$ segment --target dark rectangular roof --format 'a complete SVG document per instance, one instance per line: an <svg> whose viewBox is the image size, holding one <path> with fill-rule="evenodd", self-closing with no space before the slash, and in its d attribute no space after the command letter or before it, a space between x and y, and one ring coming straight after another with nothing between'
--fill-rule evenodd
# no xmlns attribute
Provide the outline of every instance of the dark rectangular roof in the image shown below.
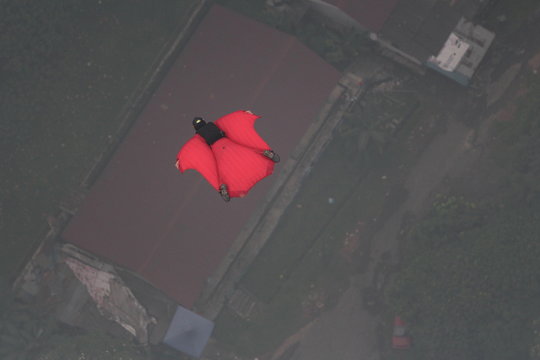
<svg viewBox="0 0 540 360"><path fill-rule="evenodd" d="M95 184L79 210L62 234L65 240L136 272L185 307L190 308L246 222L260 203L285 162L316 115L340 77L338 72L292 37L219 6L213 6L182 52ZM211 120L238 109L250 109L263 117L257 121L256 128L263 138L281 155L282 163L276 166L275 174L259 183L247 197L226 203L196 172L180 174L174 166L176 152L194 134L190 122L195 115Z"/></svg>

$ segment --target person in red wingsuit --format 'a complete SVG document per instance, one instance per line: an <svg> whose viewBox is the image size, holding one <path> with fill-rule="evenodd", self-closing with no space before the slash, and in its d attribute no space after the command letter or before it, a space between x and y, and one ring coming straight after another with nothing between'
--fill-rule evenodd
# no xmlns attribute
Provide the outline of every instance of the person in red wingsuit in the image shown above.
<svg viewBox="0 0 540 360"><path fill-rule="evenodd" d="M207 122L201 117L194 117L192 124L196 133L181 149L177 155L176 166L182 173L189 169L197 170L220 194L225 201L230 201L231 197L244 197L256 183L272 173L275 163L279 162L280 158L258 134L254 128L255 120L260 117L249 111L236 111L213 122Z"/></svg>

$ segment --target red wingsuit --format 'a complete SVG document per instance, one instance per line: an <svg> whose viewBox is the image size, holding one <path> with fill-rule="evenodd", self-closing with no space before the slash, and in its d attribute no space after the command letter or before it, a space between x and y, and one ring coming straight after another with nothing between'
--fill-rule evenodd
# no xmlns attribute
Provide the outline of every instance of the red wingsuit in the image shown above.
<svg viewBox="0 0 540 360"><path fill-rule="evenodd" d="M177 154L178 168L182 173L190 168L197 171L218 191L221 184L226 184L230 197L244 197L255 184L273 172L274 162L270 159L262 155L263 151L270 150L269 145L259 136L254 127L254 122L260 117L245 111L237 111L219 118L214 123L225 133L225 137L221 138L209 146L203 138L197 134L187 141Z"/></svg>

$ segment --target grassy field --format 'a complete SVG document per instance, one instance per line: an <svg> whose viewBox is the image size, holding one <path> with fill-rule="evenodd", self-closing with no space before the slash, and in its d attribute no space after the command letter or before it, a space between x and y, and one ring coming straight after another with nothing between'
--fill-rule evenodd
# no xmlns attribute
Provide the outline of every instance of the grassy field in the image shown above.
<svg viewBox="0 0 540 360"><path fill-rule="evenodd" d="M8 1L0 17L1 24L16 23L20 25L11 29L10 38L2 38L3 49L8 49L11 61L2 63L0 89L0 123L2 146L0 189L0 239L2 250L0 257L0 276L12 276L34 245L40 241L48 228L46 218L56 214L60 202L79 190L79 184L98 156L110 142L114 141L123 107L131 100L137 87L145 82L159 53L177 34L196 5L196 0L164 0L158 6L148 2L120 0L116 1L98 0L75 2L56 0L46 4L35 3L25 6L15 1ZM36 38L40 41L36 44L18 45Z"/></svg>

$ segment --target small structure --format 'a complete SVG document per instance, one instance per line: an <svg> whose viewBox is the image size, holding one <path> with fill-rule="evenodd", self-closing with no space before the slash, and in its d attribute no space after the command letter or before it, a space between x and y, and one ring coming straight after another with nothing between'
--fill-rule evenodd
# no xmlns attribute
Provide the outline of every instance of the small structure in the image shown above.
<svg viewBox="0 0 540 360"><path fill-rule="evenodd" d="M100 263L100 267L93 266L87 260L92 260L89 257L83 258L82 252L72 251L73 256L66 256L64 262L71 269L75 276L85 287L88 293L96 305L101 314L107 318L116 322L137 339L140 343L144 344L148 343L148 324L155 324L156 320L149 315L146 310L138 301L130 290L116 273L111 265Z"/></svg>
<svg viewBox="0 0 540 360"><path fill-rule="evenodd" d="M214 327L214 323L180 306L178 306L162 342L177 350L194 357L200 357L212 333Z"/></svg>
<svg viewBox="0 0 540 360"><path fill-rule="evenodd" d="M392 347L395 349L406 349L410 348L411 344L411 338L407 335L406 326L404 322L400 316L396 316L394 320L394 324L392 340Z"/></svg>
<svg viewBox="0 0 540 360"><path fill-rule="evenodd" d="M447 40L437 56L430 56L426 62L426 66L454 80L463 85L468 85L477 68L494 39L495 34L478 25L472 23L463 18L461 18L454 30L449 36Z"/></svg>

